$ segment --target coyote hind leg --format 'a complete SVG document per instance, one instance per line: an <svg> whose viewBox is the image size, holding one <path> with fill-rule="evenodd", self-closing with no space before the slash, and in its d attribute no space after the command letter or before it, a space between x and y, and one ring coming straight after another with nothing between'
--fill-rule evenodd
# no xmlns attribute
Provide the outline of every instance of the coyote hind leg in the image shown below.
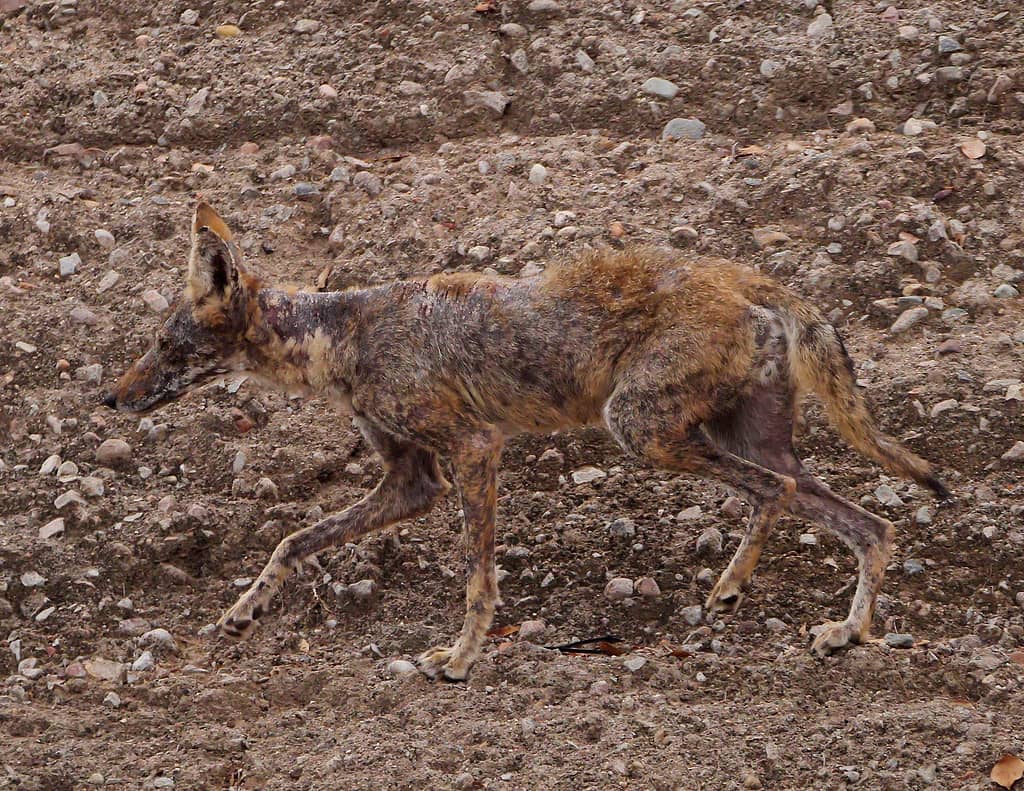
<svg viewBox="0 0 1024 791"><path fill-rule="evenodd" d="M262 572L252 585L221 618L218 625L223 633L234 638L244 638L250 634L255 624L266 611L273 596L286 578L307 557L328 547L351 542L368 533L388 526L396 522L425 514L451 488L443 476L434 453L386 434L364 420L356 419L357 426L381 457L385 466L385 474L378 486L358 502L310 527L291 534L280 542Z"/></svg>

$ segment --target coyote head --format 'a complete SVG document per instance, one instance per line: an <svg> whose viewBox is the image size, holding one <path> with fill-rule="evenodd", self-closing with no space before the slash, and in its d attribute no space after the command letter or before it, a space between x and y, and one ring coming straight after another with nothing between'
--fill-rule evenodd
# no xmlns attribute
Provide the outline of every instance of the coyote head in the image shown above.
<svg viewBox="0 0 1024 791"><path fill-rule="evenodd" d="M258 289L258 281L243 268L240 251L226 224L209 205L200 202L194 214L191 231L191 245L186 286L174 305L170 315L159 329L150 349L127 370L103 401L107 406L124 411L145 411L174 399L216 374L241 367L248 311Z"/></svg>

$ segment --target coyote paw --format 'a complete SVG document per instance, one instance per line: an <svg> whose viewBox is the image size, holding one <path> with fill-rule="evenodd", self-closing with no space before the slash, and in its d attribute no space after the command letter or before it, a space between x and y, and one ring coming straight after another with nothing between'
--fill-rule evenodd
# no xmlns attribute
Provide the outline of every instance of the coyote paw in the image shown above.
<svg viewBox="0 0 1024 791"><path fill-rule="evenodd" d="M860 630L847 621L837 622L830 621L815 627L811 631L815 636L810 650L818 656L825 656L843 647L861 642Z"/></svg>
<svg viewBox="0 0 1024 791"><path fill-rule="evenodd" d="M443 647L438 646L427 650L418 657L418 663L421 671L432 680L463 681L468 677L470 662L460 661L455 648Z"/></svg>
<svg viewBox="0 0 1024 791"><path fill-rule="evenodd" d="M257 601L257 596L250 590L245 593L232 607L225 612L218 622L218 626L222 633L231 638L241 640L250 636L257 622L264 612L264 605Z"/></svg>
<svg viewBox="0 0 1024 791"><path fill-rule="evenodd" d="M718 580L706 600L705 608L710 612L736 612L745 596L742 587L739 583L723 574Z"/></svg>

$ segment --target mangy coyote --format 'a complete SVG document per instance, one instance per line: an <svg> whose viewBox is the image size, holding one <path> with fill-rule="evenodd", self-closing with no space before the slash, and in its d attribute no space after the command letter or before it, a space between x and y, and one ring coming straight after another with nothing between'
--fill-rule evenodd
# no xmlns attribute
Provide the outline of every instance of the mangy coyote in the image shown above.
<svg viewBox="0 0 1024 791"><path fill-rule="evenodd" d="M383 460L385 475L377 487L356 504L282 540L258 579L220 619L222 632L235 637L247 636L288 574L311 554L429 511L449 489L438 459L449 457L463 504L468 581L465 623L453 646L428 649L419 660L429 676L463 680L479 652L499 600L494 557L496 482L503 442L517 432L549 432L574 426L603 424L627 453L658 468L715 478L743 494L754 505L744 538L706 602L710 610L736 608L774 523L785 512L820 523L850 546L859 560L859 580L847 618L818 627L812 649L820 654L866 638L891 548L894 525L840 497L806 471L794 453L791 433L802 393L819 395L835 427L850 444L888 469L948 496L929 464L877 429L856 386L851 362L836 331L811 304L754 271L724 262L693 261L647 248L589 253L526 279L458 273L335 293L294 293L268 287L246 269L227 225L207 204L200 204L195 212L186 288L149 351L126 372L104 402L120 410L143 411L169 401L225 369L244 371L277 385L325 396L352 413L358 429Z"/></svg>

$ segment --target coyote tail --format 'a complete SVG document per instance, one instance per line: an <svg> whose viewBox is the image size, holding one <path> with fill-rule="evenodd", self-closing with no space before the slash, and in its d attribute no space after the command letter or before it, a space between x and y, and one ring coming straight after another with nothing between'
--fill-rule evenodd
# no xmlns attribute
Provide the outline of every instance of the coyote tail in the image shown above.
<svg viewBox="0 0 1024 791"><path fill-rule="evenodd" d="M815 310L805 305L789 305L787 312L792 317L789 357L798 392L814 392L822 399L831 423L852 447L894 473L928 487L940 498L950 498L950 493L927 461L913 453L894 438L880 431L872 417L864 398L857 388L852 361L836 329Z"/></svg>

